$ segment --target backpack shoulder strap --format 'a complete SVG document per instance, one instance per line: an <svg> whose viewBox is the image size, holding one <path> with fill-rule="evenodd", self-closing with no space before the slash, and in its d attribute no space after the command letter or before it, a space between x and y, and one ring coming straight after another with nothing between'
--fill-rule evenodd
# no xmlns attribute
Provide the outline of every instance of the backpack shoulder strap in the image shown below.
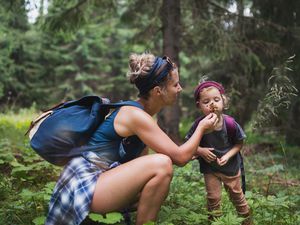
<svg viewBox="0 0 300 225"><path fill-rule="evenodd" d="M235 136L237 127L236 128L236 124L234 118L228 115L224 114L225 125L227 130L228 136L230 140L233 140Z"/></svg>
<svg viewBox="0 0 300 225"><path fill-rule="evenodd" d="M73 100L69 101L63 103L57 107L55 108L66 108L74 105L78 105L87 106L91 105L96 102L98 102L100 104L104 104L110 101L108 99L97 96L91 95L87 95L77 100Z"/></svg>
<svg viewBox="0 0 300 225"><path fill-rule="evenodd" d="M122 101L115 103L107 103L106 105L106 103L102 106L107 107L111 109L117 108L123 106L133 106L137 107L141 109L144 109L144 107L139 103L138 102L129 100L130 101Z"/></svg>

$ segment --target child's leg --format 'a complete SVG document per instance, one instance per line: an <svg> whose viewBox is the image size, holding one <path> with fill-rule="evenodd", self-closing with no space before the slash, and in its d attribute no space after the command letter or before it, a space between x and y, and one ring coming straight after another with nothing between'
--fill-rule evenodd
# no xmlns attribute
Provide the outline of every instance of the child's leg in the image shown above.
<svg viewBox="0 0 300 225"><path fill-rule="evenodd" d="M222 175L222 180L224 184L224 186L226 190L229 194L230 198L236 209L239 215L245 217L249 216L250 212L250 209L248 205L242 190L240 181L241 179L240 174L240 170L239 173L235 176L230 176Z"/></svg>
<svg viewBox="0 0 300 225"><path fill-rule="evenodd" d="M222 184L220 178L218 177L213 173L208 173L210 174L204 174L204 177L207 195L207 203L208 211L218 210L220 209L221 197L221 192Z"/></svg>

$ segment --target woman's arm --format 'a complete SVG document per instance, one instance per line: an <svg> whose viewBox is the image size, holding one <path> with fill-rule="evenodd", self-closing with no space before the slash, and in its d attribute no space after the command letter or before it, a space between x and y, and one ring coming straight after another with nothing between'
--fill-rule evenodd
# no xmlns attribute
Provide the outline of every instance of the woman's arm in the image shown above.
<svg viewBox="0 0 300 225"><path fill-rule="evenodd" d="M161 153L167 155L172 159L173 163L179 166L185 165L192 157L195 153L205 130L210 128L214 126L217 120L216 116L215 114L211 114L203 119L198 125L194 133L189 140L180 146L174 143L159 127L152 117L146 113L142 110L134 107L129 106L127 107L122 107L119 112L115 119L114 125L117 133L121 136L137 135L145 144L156 152Z"/></svg>

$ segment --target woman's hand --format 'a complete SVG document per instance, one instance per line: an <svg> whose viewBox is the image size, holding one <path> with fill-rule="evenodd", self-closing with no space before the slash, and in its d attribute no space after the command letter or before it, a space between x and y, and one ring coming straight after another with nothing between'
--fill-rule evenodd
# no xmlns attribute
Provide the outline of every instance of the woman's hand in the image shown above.
<svg viewBox="0 0 300 225"><path fill-rule="evenodd" d="M215 149L214 148L198 147L195 157L195 158L200 156L201 157L207 162L210 163L213 161L215 161L217 158L215 154L211 152Z"/></svg>
<svg viewBox="0 0 300 225"><path fill-rule="evenodd" d="M209 133L213 131L218 122L218 118L216 114L214 113L210 113L199 122L198 126L201 126L205 133Z"/></svg>

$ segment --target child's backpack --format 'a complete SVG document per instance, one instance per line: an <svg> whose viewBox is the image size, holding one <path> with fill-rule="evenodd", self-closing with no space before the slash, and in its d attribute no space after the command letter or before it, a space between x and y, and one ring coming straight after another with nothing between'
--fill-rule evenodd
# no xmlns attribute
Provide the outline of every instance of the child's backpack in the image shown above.
<svg viewBox="0 0 300 225"><path fill-rule="evenodd" d="M87 146L85 145L93 133L109 113L110 109L120 107L126 105L131 105L136 106L135 102L131 101L128 101L116 103L109 103L108 99L103 98L96 96L86 96L78 100L69 101L58 105L46 111L31 123L30 127L26 134L29 133L30 143L31 147L43 158L49 162L56 165L61 166L65 165L70 159L79 155L86 150Z"/></svg>

